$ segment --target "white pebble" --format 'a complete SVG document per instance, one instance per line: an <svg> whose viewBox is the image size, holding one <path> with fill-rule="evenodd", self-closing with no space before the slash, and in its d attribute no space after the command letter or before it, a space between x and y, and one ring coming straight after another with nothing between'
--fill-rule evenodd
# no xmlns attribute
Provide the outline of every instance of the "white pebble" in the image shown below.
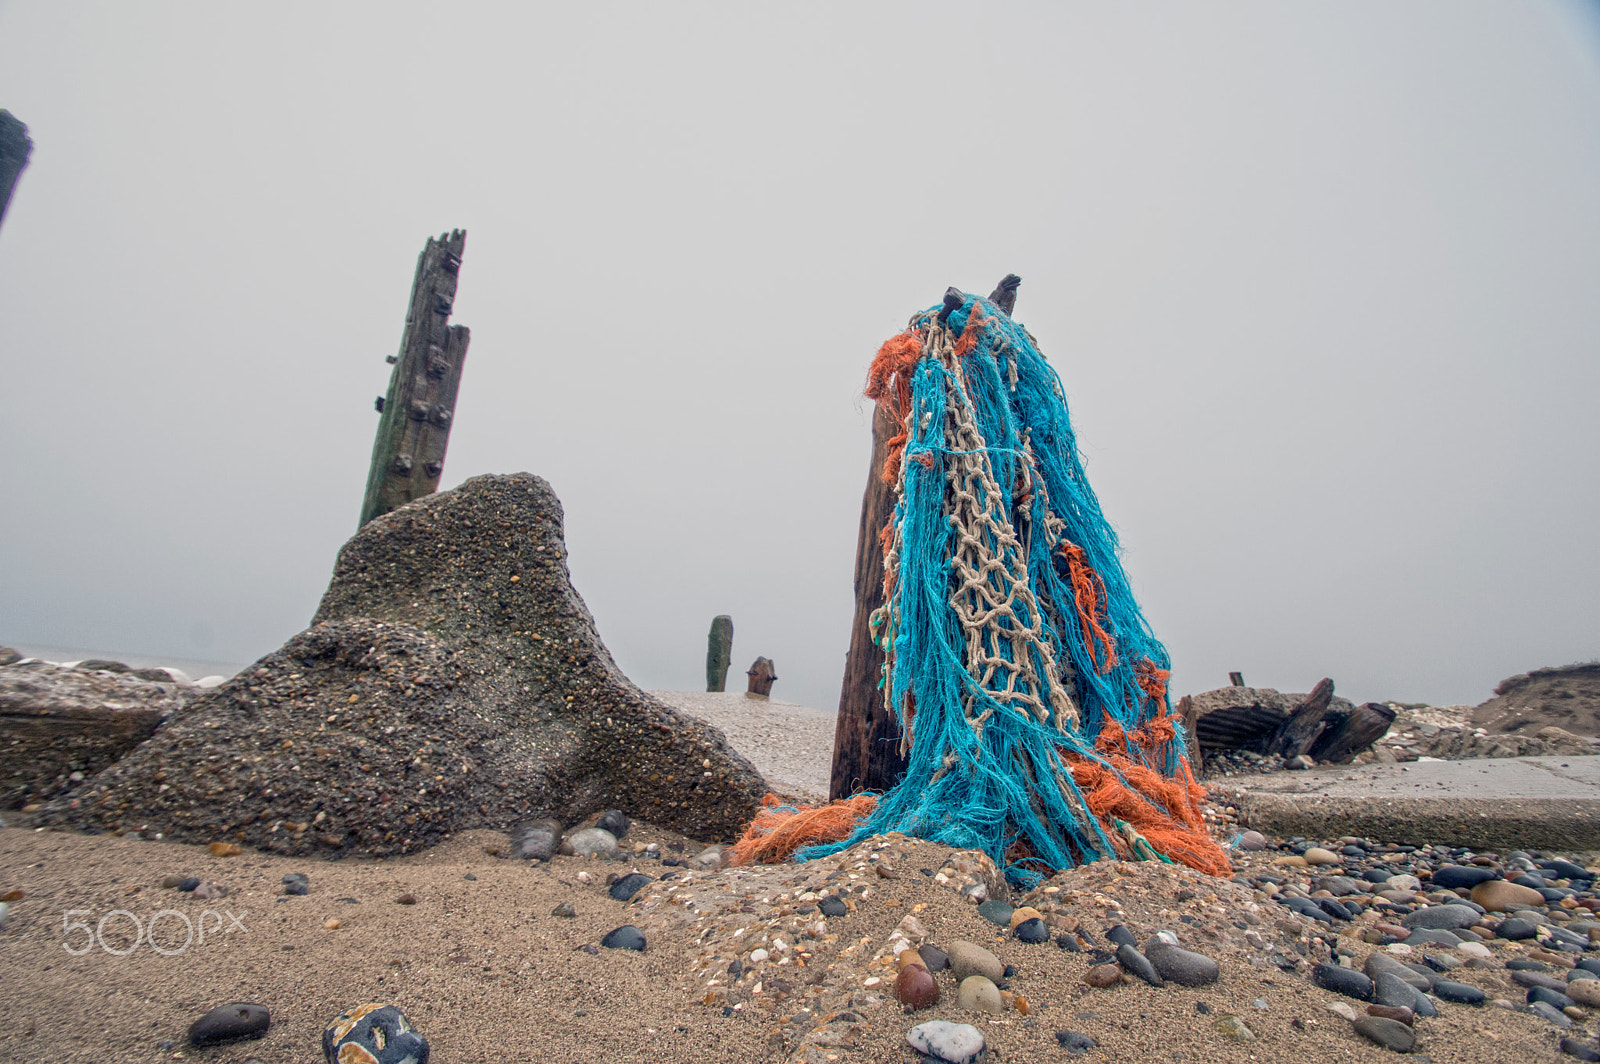
<svg viewBox="0 0 1600 1064"><path fill-rule="evenodd" d="M749 958L752 963L760 963L765 961L769 958L769 954L767 950L757 948L750 953Z"/></svg>

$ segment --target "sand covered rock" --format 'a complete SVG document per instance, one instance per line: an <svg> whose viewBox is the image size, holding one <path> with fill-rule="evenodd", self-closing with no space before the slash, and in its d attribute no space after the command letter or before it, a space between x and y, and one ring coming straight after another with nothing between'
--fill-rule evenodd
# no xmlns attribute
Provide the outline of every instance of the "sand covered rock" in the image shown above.
<svg viewBox="0 0 1600 1064"><path fill-rule="evenodd" d="M0 665L0 723L8 741L0 745L0 808L14 808L58 795L76 786L85 776L99 771L148 738L164 719L200 693L194 687L176 683L163 673L157 683L128 672L125 665L117 672L65 666L19 658L17 662Z"/></svg>
<svg viewBox="0 0 1600 1064"><path fill-rule="evenodd" d="M40 823L87 830L137 830L198 843L223 838L282 853L385 854L414 851L468 828L506 829L538 816L570 823L609 806L701 838L730 838L751 818L765 786L760 774L715 729L679 714L636 688L617 668L568 576L560 504L546 482L529 474L478 477L373 520L344 546L312 627L228 682L176 712L150 741L42 812Z"/></svg>

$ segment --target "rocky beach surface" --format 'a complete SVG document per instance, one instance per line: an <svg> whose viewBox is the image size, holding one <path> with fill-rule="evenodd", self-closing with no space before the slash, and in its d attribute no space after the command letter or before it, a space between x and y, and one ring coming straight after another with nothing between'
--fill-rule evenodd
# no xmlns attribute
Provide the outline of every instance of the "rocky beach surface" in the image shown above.
<svg viewBox="0 0 1600 1064"><path fill-rule="evenodd" d="M1268 839L1237 828L1224 805L1209 813L1237 868L1226 880L1165 863L1108 861L1059 873L1028 890L1008 889L986 856L895 835L873 838L823 861L726 868L721 846L613 814L570 827L545 859L525 857L520 835L471 830L404 858L315 861L245 849L33 830L25 823L0 831L6 909L0 931L9 976L0 983L0 1047L12 1060L311 1060L330 1021L363 1003L394 1005L440 1060L795 1061L963 1061L978 1047L995 1061L1104 1060L1379 1060L1397 1049L1438 1061L1596 1059L1600 993L1600 905L1588 856L1397 846L1364 839ZM194 1041L190 1029L216 1009L249 1004L239 1040Z"/></svg>

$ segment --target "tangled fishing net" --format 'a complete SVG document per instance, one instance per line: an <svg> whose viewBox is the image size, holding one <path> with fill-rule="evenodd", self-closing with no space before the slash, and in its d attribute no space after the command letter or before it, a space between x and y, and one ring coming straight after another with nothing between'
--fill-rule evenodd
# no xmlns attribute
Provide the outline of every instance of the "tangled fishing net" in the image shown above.
<svg viewBox="0 0 1600 1064"><path fill-rule="evenodd" d="M896 831L990 854L1013 882L1030 883L1053 871L1109 856L1178 861L1213 874L1228 875L1229 863L1206 829L1198 808L1205 794L1195 782L1167 696L1169 658L1140 612L1118 558L1118 544L1084 475L1059 378L1026 331L990 301L968 295L958 308L936 307L914 316L907 330L884 343L872 365L866 395L887 407L901 428L888 442L883 475L897 493L892 520L882 531L885 605L872 616L874 639L885 653L882 694L902 725L901 752L909 757L905 777L870 806L799 811L813 820L791 840L784 812L767 808L747 832L743 859L815 858L837 851L869 835Z"/></svg>

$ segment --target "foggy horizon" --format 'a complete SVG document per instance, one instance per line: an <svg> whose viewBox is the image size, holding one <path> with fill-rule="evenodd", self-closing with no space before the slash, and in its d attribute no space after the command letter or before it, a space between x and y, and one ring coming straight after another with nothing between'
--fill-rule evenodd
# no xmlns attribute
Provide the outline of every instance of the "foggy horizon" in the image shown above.
<svg viewBox="0 0 1600 1064"><path fill-rule="evenodd" d="M853 610L852 574L873 407L860 394L876 347L951 286L986 295L1007 271L1023 276L1015 313L1061 376L1090 481L1121 540L1134 594L1174 660L1173 698L1229 682L1306 692L1324 675L1349 699L1480 704L1507 675L1600 657L1600 357L1600 14L1579 2L1158 6L1034 5L839 5L784 12L715 5L528 8L283 4L267 12L182 3L64 5L0 1L0 105L28 125L35 148L0 228L0 444L9 456L0 540L0 643L246 664L273 651L308 623L356 518L418 252L429 235L467 230L454 322L472 330L441 489L483 473L531 472L549 480L563 504L572 579L620 668L643 689L700 690L712 616L735 620L730 691L758 654L776 661L774 698L835 709Z"/></svg>

